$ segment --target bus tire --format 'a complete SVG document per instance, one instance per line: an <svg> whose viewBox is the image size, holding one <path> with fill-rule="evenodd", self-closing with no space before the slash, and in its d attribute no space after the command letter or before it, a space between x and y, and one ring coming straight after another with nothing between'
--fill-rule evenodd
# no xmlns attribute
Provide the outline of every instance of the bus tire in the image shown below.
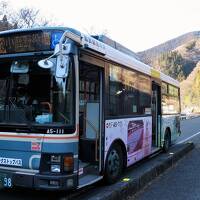
<svg viewBox="0 0 200 200"><path fill-rule="evenodd" d="M165 132L164 141L163 150L165 153L168 152L169 148L170 148L171 142L170 132L167 128Z"/></svg>
<svg viewBox="0 0 200 200"><path fill-rule="evenodd" d="M121 147L117 144L113 144L110 149L108 153L105 166L104 177L104 181L108 184L112 184L116 182L120 176L122 172L123 168L123 155Z"/></svg>

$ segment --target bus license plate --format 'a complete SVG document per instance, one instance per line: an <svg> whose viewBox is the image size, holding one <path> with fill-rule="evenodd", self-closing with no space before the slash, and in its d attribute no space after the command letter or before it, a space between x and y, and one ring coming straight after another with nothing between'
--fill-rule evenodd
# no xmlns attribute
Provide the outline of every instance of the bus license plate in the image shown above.
<svg viewBox="0 0 200 200"><path fill-rule="evenodd" d="M5 165L16 166L20 166L21 168L22 164L22 159L9 158L1 157L0 158L0 165Z"/></svg>
<svg viewBox="0 0 200 200"><path fill-rule="evenodd" d="M7 174L0 173L0 188L11 188L12 186L12 180L11 176L10 176Z"/></svg>

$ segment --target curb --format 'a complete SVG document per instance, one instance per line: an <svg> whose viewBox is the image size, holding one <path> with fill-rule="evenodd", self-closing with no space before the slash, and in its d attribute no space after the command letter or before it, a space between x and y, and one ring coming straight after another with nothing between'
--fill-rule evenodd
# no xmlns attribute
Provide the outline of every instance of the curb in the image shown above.
<svg viewBox="0 0 200 200"><path fill-rule="evenodd" d="M159 155L152 158L147 161L142 161L127 170L121 180L116 183L112 185L107 186L103 186L97 189L97 190L93 192L91 192L95 194L90 194L90 196L82 199L94 200L103 200L130 199L129 197L133 195L140 190L152 180L156 177L163 173L165 170L171 167L180 159L186 154L194 148L194 144L192 143L187 143L183 144L180 144L176 145L171 148L170 149L168 153L160 153Z"/></svg>

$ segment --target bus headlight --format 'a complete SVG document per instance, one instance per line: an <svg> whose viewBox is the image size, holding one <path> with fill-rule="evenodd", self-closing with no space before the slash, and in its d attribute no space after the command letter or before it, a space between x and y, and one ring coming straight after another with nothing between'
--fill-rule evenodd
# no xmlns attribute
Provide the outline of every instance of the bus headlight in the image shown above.
<svg viewBox="0 0 200 200"><path fill-rule="evenodd" d="M60 173L61 172L61 168L60 165L55 164L51 164L51 172L56 173Z"/></svg>
<svg viewBox="0 0 200 200"><path fill-rule="evenodd" d="M72 172L73 171L74 163L73 155L68 155L64 156L64 171L67 172Z"/></svg>
<svg viewBox="0 0 200 200"><path fill-rule="evenodd" d="M43 154L41 159L42 161L40 167L40 172L42 173L46 173L46 172L58 174L61 173L73 173L74 167L74 160L73 153L64 154L60 153L62 154Z"/></svg>
<svg viewBox="0 0 200 200"><path fill-rule="evenodd" d="M61 171L61 156L59 155L51 155L51 160L50 158L51 164L50 168L51 172L56 173L60 173Z"/></svg>

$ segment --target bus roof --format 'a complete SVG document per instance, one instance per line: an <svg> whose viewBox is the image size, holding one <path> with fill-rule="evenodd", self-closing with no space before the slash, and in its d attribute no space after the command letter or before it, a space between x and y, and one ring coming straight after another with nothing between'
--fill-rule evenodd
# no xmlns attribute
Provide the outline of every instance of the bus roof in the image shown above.
<svg viewBox="0 0 200 200"><path fill-rule="evenodd" d="M42 30L40 31L47 30L59 30L64 31L68 29L69 28L63 27L39 27L35 28L26 28L18 29L14 29L3 31L0 32L0 35L8 34L13 33L28 32L33 31L37 31Z"/></svg>
<svg viewBox="0 0 200 200"><path fill-rule="evenodd" d="M136 70L143 73L160 79L163 81L176 86L178 87L180 86L178 81L170 77L148 65L147 65L135 58L136 56L125 53L117 49L112 46L110 46L103 42L99 40L97 36L94 37L89 35L84 34L77 30L71 28L63 27L41 27L37 28L19 29L16 29L5 31L0 32L0 36L3 35L7 35L7 34L24 32L44 30L52 30L69 31L78 36L82 38L81 39L83 47L101 54L104 57L109 60L111 60L115 62Z"/></svg>
<svg viewBox="0 0 200 200"><path fill-rule="evenodd" d="M163 73L144 63L135 58L137 57L136 56L128 54L125 54L125 53L100 41L96 39L91 36L90 36L83 34L82 35L82 43L88 47L92 50L98 51L98 49L101 54L104 54L104 57L115 62L123 65L136 70L143 73L148 75L154 77L161 79L163 81L176 86L179 87L181 87L180 86L179 82L171 77L166 75ZM97 48L94 46L98 46L98 48Z"/></svg>

